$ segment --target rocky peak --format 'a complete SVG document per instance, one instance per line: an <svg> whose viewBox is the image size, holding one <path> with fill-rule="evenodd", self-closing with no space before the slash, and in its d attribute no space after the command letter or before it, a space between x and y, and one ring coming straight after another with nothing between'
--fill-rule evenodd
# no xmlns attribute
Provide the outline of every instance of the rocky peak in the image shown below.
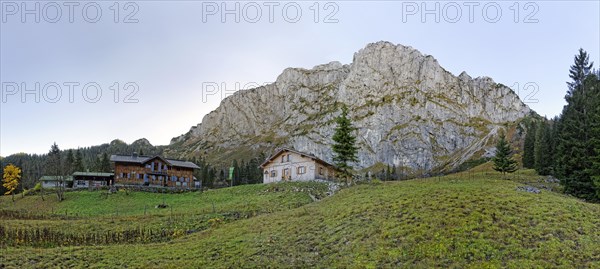
<svg viewBox="0 0 600 269"><path fill-rule="evenodd" d="M243 158L259 151L270 152L274 147L285 146L310 153L330 162L333 156L331 148L334 125L333 119L339 114L339 105L346 104L349 108L354 124L358 129L359 162L355 166L363 168L379 164L395 165L408 173L437 170L450 170L468 159L481 157L498 131L507 123L515 122L529 113L529 109L510 88L494 82L491 78L483 77L473 79L464 71L457 77L441 67L435 58L410 47L386 42L376 42L368 45L354 54L353 63L346 65L336 62L316 66L311 69L295 68L286 68L274 83L249 90L238 92L223 100L218 108L204 117L201 123L191 129L187 134L173 139L170 149L173 153L182 155L203 154L209 159L225 161L229 158Z"/></svg>

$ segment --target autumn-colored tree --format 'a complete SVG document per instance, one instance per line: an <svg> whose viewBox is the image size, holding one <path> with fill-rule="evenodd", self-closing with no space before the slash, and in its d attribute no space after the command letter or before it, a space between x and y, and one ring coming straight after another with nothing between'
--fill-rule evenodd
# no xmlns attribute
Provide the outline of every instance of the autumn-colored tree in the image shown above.
<svg viewBox="0 0 600 269"><path fill-rule="evenodd" d="M14 164L9 164L4 168L3 179L3 185L7 190L5 194L6 195L12 194L12 199L14 203L14 194L17 187L19 183L19 181L21 177L21 169L16 166L12 165Z"/></svg>

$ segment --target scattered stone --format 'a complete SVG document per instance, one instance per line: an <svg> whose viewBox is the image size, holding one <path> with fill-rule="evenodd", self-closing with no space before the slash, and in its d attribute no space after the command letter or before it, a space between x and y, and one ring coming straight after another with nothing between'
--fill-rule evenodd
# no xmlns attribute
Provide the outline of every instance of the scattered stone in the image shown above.
<svg viewBox="0 0 600 269"><path fill-rule="evenodd" d="M518 191L524 191L526 192L538 194L541 193L541 190L535 187L529 186L519 186L515 189Z"/></svg>
<svg viewBox="0 0 600 269"><path fill-rule="evenodd" d="M169 206L166 204L158 204L160 205L156 205L155 208L166 208Z"/></svg>
<svg viewBox="0 0 600 269"><path fill-rule="evenodd" d="M560 180L552 176L547 176L545 180L546 183L560 183Z"/></svg>

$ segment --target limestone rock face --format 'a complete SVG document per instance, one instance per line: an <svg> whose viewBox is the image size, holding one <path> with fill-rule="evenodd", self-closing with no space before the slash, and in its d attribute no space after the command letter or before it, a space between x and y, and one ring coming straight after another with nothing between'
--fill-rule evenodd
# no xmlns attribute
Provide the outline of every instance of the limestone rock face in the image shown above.
<svg viewBox="0 0 600 269"><path fill-rule="evenodd" d="M334 118L340 114L342 104L347 105L354 125L358 130L356 134L359 148L357 168L364 168L379 164L395 165L408 172L421 172L449 170L472 158L479 158L489 150L497 133L507 123L514 123L528 114L530 110L509 87L496 83L489 77L472 78L464 72L457 77L442 68L432 56L424 55L410 47L377 41L355 53L352 64L346 65L336 62L316 66L309 70L298 68L286 68L274 83L248 90L240 91L223 100L218 108L204 117L201 123L194 127L186 134L173 139L167 151L173 155L188 156L194 154L206 155L209 161L224 162L234 158L240 159L259 152L271 153L275 147L286 146L313 154L327 161L332 161L333 155L331 147L335 125Z"/></svg>

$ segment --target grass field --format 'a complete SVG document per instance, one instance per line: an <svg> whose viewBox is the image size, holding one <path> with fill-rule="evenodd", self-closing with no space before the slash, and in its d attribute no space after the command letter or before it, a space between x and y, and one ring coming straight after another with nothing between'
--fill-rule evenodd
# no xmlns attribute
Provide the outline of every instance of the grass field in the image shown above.
<svg viewBox="0 0 600 269"><path fill-rule="evenodd" d="M600 205L587 203L555 192L543 190L540 195L516 190L526 182L544 182L531 171L523 171L507 180L492 172L484 165L467 172L441 177L395 182L363 184L344 189L333 196L314 203L304 192L290 191L300 188L296 185L243 186L230 189L215 190L211 196L240 200L229 205L226 199L215 203L226 212L262 212L248 217L213 223L201 231L177 237L166 242L56 247L4 246L1 263L8 268L88 267L95 268L120 267L149 268L234 268L239 267L262 268L268 267L285 268L296 267L337 268L386 268L393 267L426 268L436 267L447 268L600 268ZM202 194L191 193L169 195L174 201L179 198L186 208L212 211L212 205L207 206ZM128 204L130 197L118 197L121 201L111 206L98 205L98 209L111 214L117 204ZM146 202L139 202L136 210L121 213L128 218L143 215L138 206ZM31 201L23 201L22 209L30 208L36 203ZM63 202L60 209L76 210L74 206ZM101 219L107 216L99 214L88 218ZM160 202L160 196L140 200L156 199L152 203ZM269 193L268 189L288 189ZM1 208L10 199L3 199ZM71 222L66 220L54 220L58 222Z"/></svg>
<svg viewBox="0 0 600 269"><path fill-rule="evenodd" d="M163 241L206 229L216 223L225 223L231 221L298 207L314 201L312 197L324 197L328 185L317 183L286 183L274 185L252 185L199 192L191 192L179 194L168 194L137 192L122 192L106 195L106 191L79 191L67 192L65 201L58 203L54 195L47 195L43 201L40 195L19 197L14 204L9 197L3 197L0 201L0 245L9 246L19 246L23 245L51 247L69 245L85 245L91 240L98 243L106 242L140 242ZM98 237L115 236L120 237L113 239L89 239L90 236ZM2 228L15 234L2 236ZM141 233L151 233L159 235L142 237ZM163 203L169 206L166 208L155 208ZM106 232L116 232L116 235L107 235ZM76 238L63 239L72 235Z"/></svg>

